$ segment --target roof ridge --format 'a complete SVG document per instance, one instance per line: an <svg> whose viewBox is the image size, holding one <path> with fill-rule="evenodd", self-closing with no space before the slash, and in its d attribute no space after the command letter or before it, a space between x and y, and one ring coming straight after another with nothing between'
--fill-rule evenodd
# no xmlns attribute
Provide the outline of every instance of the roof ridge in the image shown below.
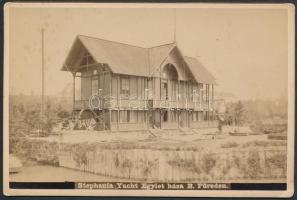
<svg viewBox="0 0 297 200"><path fill-rule="evenodd" d="M173 44L174 45L176 43L172 42L171 43L167 43L155 46L149 47L148 49L156 48L159 47Z"/></svg>
<svg viewBox="0 0 297 200"><path fill-rule="evenodd" d="M83 35L79 34L78 36L86 37L94 39L101 40L113 43L116 43L129 46L138 48L147 49L147 48L135 45L125 43L116 41L114 41L106 39L99 38L91 36Z"/></svg>
<svg viewBox="0 0 297 200"><path fill-rule="evenodd" d="M155 46L150 47L136 46L138 45L129 44L122 42L110 40L96 37L92 36L83 35L81 34L76 35L79 37L79 36L86 37L94 39L101 40L109 42L116 43L120 44L134 47L139 48L146 49L150 49L163 46L167 45L174 44L173 42L171 43L167 43Z"/></svg>

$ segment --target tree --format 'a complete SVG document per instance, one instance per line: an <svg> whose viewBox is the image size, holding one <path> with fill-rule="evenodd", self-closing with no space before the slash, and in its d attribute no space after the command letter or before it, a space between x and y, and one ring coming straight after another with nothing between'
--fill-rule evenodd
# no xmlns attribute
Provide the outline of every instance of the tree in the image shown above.
<svg viewBox="0 0 297 200"><path fill-rule="evenodd" d="M234 119L234 107L233 103L230 103L226 105L225 116L225 124L228 125L232 125L234 122L233 117Z"/></svg>
<svg viewBox="0 0 297 200"><path fill-rule="evenodd" d="M240 102L242 101L237 101L239 102L235 105L234 112L234 119L235 125L239 126L243 124L244 120L244 107L242 103Z"/></svg>
<svg viewBox="0 0 297 200"><path fill-rule="evenodd" d="M43 125L43 129L46 133L47 134L51 132L54 125L53 116L54 112L52 108L53 106L52 107L52 103L51 101L47 101L46 106L46 108L44 112Z"/></svg>
<svg viewBox="0 0 297 200"><path fill-rule="evenodd" d="M24 121L27 125L30 130L38 129L40 124L42 123L40 117L40 112L37 110L30 111L32 110L25 112L25 114Z"/></svg>
<svg viewBox="0 0 297 200"><path fill-rule="evenodd" d="M228 125L233 125L231 124L238 126L242 125L245 119L245 111L243 103L240 101L236 102L238 103L229 103L226 105L225 118L225 124Z"/></svg>

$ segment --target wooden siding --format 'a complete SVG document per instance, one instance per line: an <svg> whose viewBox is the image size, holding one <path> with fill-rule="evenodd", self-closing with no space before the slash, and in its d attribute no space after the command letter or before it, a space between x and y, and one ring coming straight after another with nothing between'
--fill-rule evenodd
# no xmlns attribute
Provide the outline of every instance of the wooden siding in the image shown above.
<svg viewBox="0 0 297 200"><path fill-rule="evenodd" d="M75 77L77 78L75 79L80 78L81 82L81 96L79 99L75 97L75 102L74 109L84 109L88 108L88 102L92 95L94 96L100 89L101 91L101 97L105 97L108 100L111 95L111 73L107 67L100 65L93 65L92 67L86 68L88 67L82 68L80 70L80 77ZM97 81L97 85L93 85L92 81ZM94 70L98 70L96 74L94 74ZM97 88L93 88L91 87L96 87Z"/></svg>
<svg viewBox="0 0 297 200"><path fill-rule="evenodd" d="M75 110L87 109L89 105L88 101L94 91L92 80L98 80L97 87L102 90L99 96L104 97L101 101L101 106L99 110L104 113L103 117L105 130L114 131L128 131L145 130L151 128L173 129L184 128L199 128L215 126L215 122L210 119L209 114L201 120L193 120L193 115L194 111L211 111L211 103L213 96L212 86L204 84L196 83L185 69L181 70L181 65L174 55L170 55L164 64L172 62L178 66L179 80L170 80L160 76L148 77L132 76L116 74L112 73L106 65L98 65L91 68L81 68L81 99L75 102ZM161 87L162 81L167 84L167 92L168 96L163 97ZM129 120L123 120L120 113L124 110L129 111ZM168 116L164 118L164 113L168 111ZM95 69L99 70L97 74L92 71ZM123 78L125 87L121 84ZM174 113L175 117L171 117Z"/></svg>
<svg viewBox="0 0 297 200"><path fill-rule="evenodd" d="M91 79L90 77L92 73L91 71L82 71L81 74L81 100L85 100L89 99L89 98L91 95L91 90L92 88L91 83Z"/></svg>
<svg viewBox="0 0 297 200"><path fill-rule="evenodd" d="M124 98L121 94L121 75L113 74L107 71L98 74L98 89L102 89L102 96L105 97L105 104L104 108L142 109L148 109L149 107L156 108L172 108L200 110L211 110L212 106L212 99L213 97L211 89L212 87L206 85L198 84L194 82L177 81L168 81L168 99L162 98L160 86L161 80L160 78L153 78L149 88L148 87L148 78L144 77L126 76L129 80L129 90L130 92L128 96ZM76 99L77 106L87 104L92 94L92 87L91 72L87 71L82 73L81 84L81 99ZM153 96L152 103L147 102L149 93ZM172 91L172 87L177 87L176 91ZM171 84L177 84L174 86ZM149 92L146 90L149 89Z"/></svg>

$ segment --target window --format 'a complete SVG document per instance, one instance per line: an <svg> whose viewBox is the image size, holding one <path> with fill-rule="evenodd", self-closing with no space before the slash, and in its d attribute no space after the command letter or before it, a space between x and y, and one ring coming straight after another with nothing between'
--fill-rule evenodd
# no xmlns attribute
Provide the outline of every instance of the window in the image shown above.
<svg viewBox="0 0 297 200"><path fill-rule="evenodd" d="M171 81L172 89L172 99L174 102L177 98L177 93L178 93L177 89L178 87L178 83L175 81Z"/></svg>
<svg viewBox="0 0 297 200"><path fill-rule="evenodd" d="M141 123L145 122L145 118L144 113L145 115L144 111L137 111L137 120L138 118L137 122L139 123Z"/></svg>
<svg viewBox="0 0 297 200"><path fill-rule="evenodd" d="M130 119L129 115L129 111L125 110L124 111L120 111L120 122L125 123L129 122L130 121L129 117Z"/></svg>
<svg viewBox="0 0 297 200"><path fill-rule="evenodd" d="M92 89L92 95L94 95L98 93L98 79L97 78L93 78L92 81L92 87L91 85Z"/></svg>
<svg viewBox="0 0 297 200"><path fill-rule="evenodd" d="M144 84L143 86L144 80L143 78L137 78L137 95L138 99L143 99L144 89Z"/></svg>
<svg viewBox="0 0 297 200"><path fill-rule="evenodd" d="M161 99L164 100L168 100L168 85L167 80L162 80L161 85Z"/></svg>
<svg viewBox="0 0 297 200"><path fill-rule="evenodd" d="M139 86L137 82L137 77L130 77L130 82L129 86L130 85L129 92L130 94L129 93L130 98L137 99L137 90Z"/></svg>
<svg viewBox="0 0 297 200"><path fill-rule="evenodd" d="M193 94L194 88L192 83L189 83L188 88L188 100L192 102L194 102Z"/></svg>
<svg viewBox="0 0 297 200"><path fill-rule="evenodd" d="M103 89L104 83L105 83L104 80L105 77L103 73L99 73L98 76L98 81L99 79L98 83L99 81L99 86L98 87L99 89Z"/></svg>
<svg viewBox="0 0 297 200"><path fill-rule="evenodd" d="M208 119L208 112L207 111L203 111L203 117L206 122Z"/></svg>
<svg viewBox="0 0 297 200"><path fill-rule="evenodd" d="M200 90L197 88L195 88L193 92L193 101L199 103L200 101Z"/></svg>
<svg viewBox="0 0 297 200"><path fill-rule="evenodd" d="M191 94L191 100L192 102L196 102L196 98L197 94L196 95L196 90L194 87Z"/></svg>
<svg viewBox="0 0 297 200"><path fill-rule="evenodd" d="M152 99L153 95L153 91L152 93L153 89L153 84L152 79L148 79L147 82L147 84L145 92L145 99Z"/></svg>
<svg viewBox="0 0 297 200"><path fill-rule="evenodd" d="M126 98L128 98L130 93L130 86L129 77L121 77L120 82L121 89L120 91L121 97Z"/></svg>
<svg viewBox="0 0 297 200"><path fill-rule="evenodd" d="M207 101L206 100L206 89L205 85L203 85L201 91L200 89L201 94L200 94L203 102Z"/></svg>

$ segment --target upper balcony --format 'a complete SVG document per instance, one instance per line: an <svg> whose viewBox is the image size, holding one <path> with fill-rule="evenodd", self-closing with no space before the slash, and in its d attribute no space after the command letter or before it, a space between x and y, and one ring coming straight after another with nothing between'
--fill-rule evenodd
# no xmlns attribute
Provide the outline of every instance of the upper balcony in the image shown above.
<svg viewBox="0 0 297 200"><path fill-rule="evenodd" d="M91 108L96 110L109 109L150 109L154 108L163 109L188 109L197 111L212 110L211 104L208 105L207 102L200 103L198 102L183 101L161 100L156 100L134 99L119 99L111 97L108 98L97 99L93 99L89 100L76 100L74 103L74 110L89 109Z"/></svg>

